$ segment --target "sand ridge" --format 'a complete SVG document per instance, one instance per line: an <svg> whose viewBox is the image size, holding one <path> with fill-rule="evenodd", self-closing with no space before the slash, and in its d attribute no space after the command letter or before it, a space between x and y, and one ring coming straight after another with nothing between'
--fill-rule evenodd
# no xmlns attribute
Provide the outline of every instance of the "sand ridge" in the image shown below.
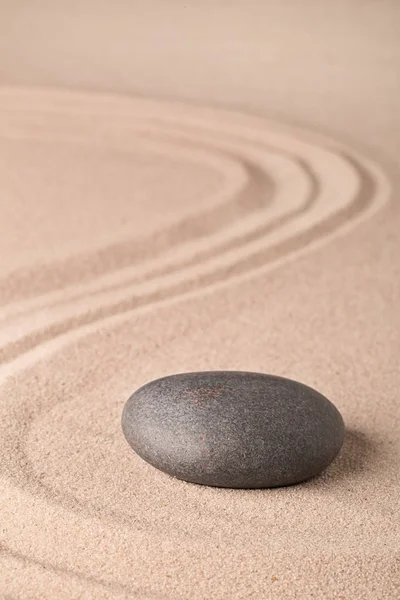
<svg viewBox="0 0 400 600"><path fill-rule="evenodd" d="M4 0L0 9L0 597L8 600L101 599L302 599L392 600L400 595L399 477L400 237L399 218L399 10L395 1L282 2L139 2L83 0L78 3L36 1L35 6ZM344 417L347 430L343 452L323 475L303 485L277 490L217 490L176 481L150 467L131 452L119 427L122 407L133 391L147 381L176 372L212 369L263 371L297 379L317 389L335 403Z"/></svg>
<svg viewBox="0 0 400 600"><path fill-rule="evenodd" d="M180 370L246 363L264 371L266 366L256 347L249 346L255 321L232 323L229 335L236 334L238 347L224 342L225 302L234 289L240 303L254 283L279 270L348 233L383 208L389 197L390 185L383 171L366 157L337 143L251 116L144 100L46 91L4 90L1 98L8 134L23 145L45 135L63 140L63 127L69 143L103 142L103 153L134 146L140 137L173 139L174 156L186 161L192 158L223 182L206 205L191 200L189 217L174 214L177 223L156 229L137 245L142 235L140 222L130 222L130 238L117 251L115 242L93 252L89 236L81 255L82 273L76 258L28 263L5 277L2 289L20 294L3 298L1 339L2 505L8 526L3 533L2 547L9 564L22 562L30 573L41 567L40 594L54 594L44 581L60 579L94 597L187 597L212 593L201 571L220 564L225 578L235 577L226 566L226 556L266 573L236 585L235 597L245 597L247 584L255 595L269 593L273 575L293 561L309 563L310 544L317 549L319 540L305 526L327 510L325 495L340 505L349 490L341 488L341 473L353 450L370 456L368 438L349 432L344 454L322 478L298 488L277 492L271 501L272 492L218 492L183 484L158 473L131 453L120 433L120 411L132 387L158 375ZM335 544L324 543L329 527L319 542L320 560L339 565L342 556L353 556L356 547L335 536ZM396 572L393 534L375 545L374 557L362 557ZM298 508L303 502L315 506L302 525L296 524ZM178 564L195 579L197 592L175 571ZM195 199L199 180L193 177L187 199ZM340 519L357 519L357 510L347 507ZM96 211L97 197L82 196ZM81 115L91 115L87 128L82 130ZM274 572L265 571L265 560L274 560ZM102 206L105 222L114 202ZM222 598L225 594L222 580L214 595ZM194 347L182 339L195 340L198 356L193 358ZM123 237L118 230L108 232L110 239ZM158 560L163 564L158 577L153 572ZM236 518L241 523L240 536L232 524ZM75 114L78 118L77 138L73 126ZM228 553L225 540L231 539L232 548ZM339 558L327 558L330 552L339 553ZM262 294L254 306L263 306ZM164 215L169 217L167 195ZM367 529L365 541L375 534ZM102 113L107 108L107 128ZM50 168L47 156L43 173ZM118 126L124 116L124 132ZM193 303L199 307L194 319ZM172 345L176 352L163 352Z"/></svg>

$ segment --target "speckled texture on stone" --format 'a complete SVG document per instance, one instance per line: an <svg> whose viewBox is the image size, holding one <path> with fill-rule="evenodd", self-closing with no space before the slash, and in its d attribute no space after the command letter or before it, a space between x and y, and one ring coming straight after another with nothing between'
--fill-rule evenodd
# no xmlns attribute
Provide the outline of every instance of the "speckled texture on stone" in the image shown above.
<svg viewBox="0 0 400 600"><path fill-rule="evenodd" d="M244 372L213 371L179 374L152 381L135 392L125 405L122 417L123 432L132 449L148 463L177 478L204 485L237 488L258 488L282 486L298 483L317 475L327 467L340 451L344 437L344 425L342 417L333 404L318 392L300 383L276 376Z"/></svg>

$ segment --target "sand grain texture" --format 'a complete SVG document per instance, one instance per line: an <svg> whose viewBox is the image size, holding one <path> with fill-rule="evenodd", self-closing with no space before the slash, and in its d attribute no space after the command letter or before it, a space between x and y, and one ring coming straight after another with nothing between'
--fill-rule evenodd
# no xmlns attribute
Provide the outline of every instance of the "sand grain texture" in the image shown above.
<svg viewBox="0 0 400 600"><path fill-rule="evenodd" d="M300 9L288 1L268 7L241 2L196 6L180 2L162 3L100 3L95 24L90 19L95 5L88 0L69 8L40 1L34 14L24 3L0 3L7 26L0 25L0 367L0 597L17 599L92 598L226 599L297 598L395 599L400 592L399 473L400 244L399 183L400 118L398 72L400 60L394 22L398 12L394 2L326 3L324 15L311 0ZM262 371L297 379L321 391L339 407L348 428L342 453L323 475L305 484L283 489L252 491L206 488L174 480L152 468L131 452L120 430L121 410L130 393L147 381L176 372L212 369ZM56 33L49 53L43 25ZM164 53L151 44L155 34ZM295 75L308 62L302 79ZM199 33L207 28L207 45ZM83 49L96 46L96 56Z"/></svg>

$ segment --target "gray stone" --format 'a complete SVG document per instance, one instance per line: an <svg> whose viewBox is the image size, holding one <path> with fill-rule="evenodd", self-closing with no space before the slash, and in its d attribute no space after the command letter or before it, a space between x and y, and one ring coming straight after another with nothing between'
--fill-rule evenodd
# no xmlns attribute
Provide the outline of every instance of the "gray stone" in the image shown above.
<svg viewBox="0 0 400 600"><path fill-rule="evenodd" d="M236 488L259 488L283 486L298 483L317 475L327 467L340 451L344 437L344 425L342 417L333 404L318 392L300 383L276 376L245 372L214 371L179 374L152 381L136 391L125 405L122 417L122 429L129 444L138 455L152 465L177 478L202 485Z"/></svg>

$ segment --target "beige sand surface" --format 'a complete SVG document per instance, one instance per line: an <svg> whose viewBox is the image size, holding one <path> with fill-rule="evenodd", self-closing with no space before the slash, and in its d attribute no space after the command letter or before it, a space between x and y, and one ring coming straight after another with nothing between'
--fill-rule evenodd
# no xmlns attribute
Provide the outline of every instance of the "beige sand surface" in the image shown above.
<svg viewBox="0 0 400 600"><path fill-rule="evenodd" d="M399 458L400 320L400 4L389 1L219 2L147 1L0 1L0 445L0 599L310 599L393 599L400 598ZM120 412L129 394L146 381L174 372L224 368L258 370L299 379L326 394L341 410L348 429L343 453L319 479L292 488L258 491L213 489L178 482L147 465L130 451L120 431Z"/></svg>

